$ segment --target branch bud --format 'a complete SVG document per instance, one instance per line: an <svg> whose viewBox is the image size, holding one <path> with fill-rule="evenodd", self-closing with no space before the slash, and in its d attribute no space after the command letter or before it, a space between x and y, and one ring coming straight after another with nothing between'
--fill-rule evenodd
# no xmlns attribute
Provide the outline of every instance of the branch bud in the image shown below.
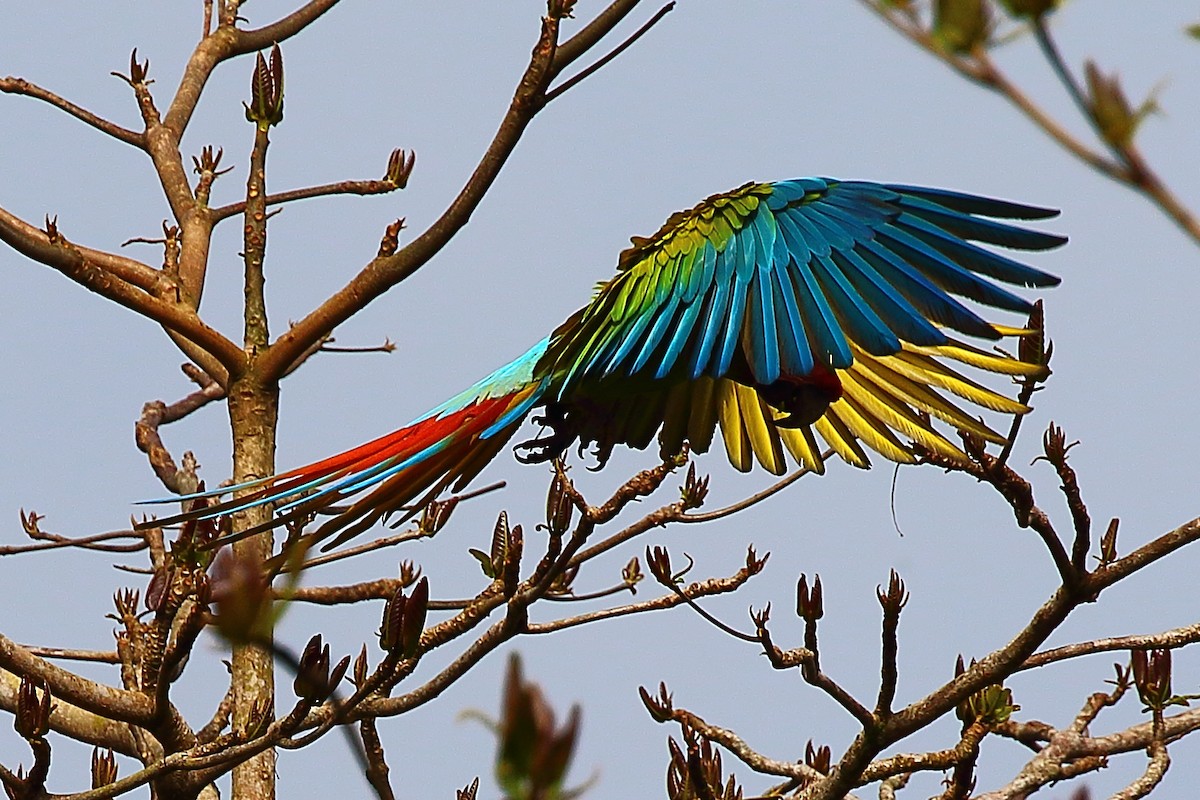
<svg viewBox="0 0 1200 800"><path fill-rule="evenodd" d="M807 622L815 622L823 617L823 591L819 575L814 576L814 582L810 592L806 575L802 574L798 580L797 589L797 601L796 614Z"/></svg>
<svg viewBox="0 0 1200 800"><path fill-rule="evenodd" d="M676 582L671 571L671 562L669 552L664 546L646 547L645 556L648 567L651 573L660 584L670 587Z"/></svg>
<svg viewBox="0 0 1200 800"><path fill-rule="evenodd" d="M1030 364L1048 366L1053 352L1053 346L1045 339L1044 316L1044 304L1042 300L1037 299L1030 314L1025 327L1032 332L1020 336L1018 342L1018 357L1020 361ZM1037 376L1037 380L1043 380L1050 375L1048 368L1043 374Z"/></svg>
<svg viewBox="0 0 1200 800"><path fill-rule="evenodd" d="M637 557L633 557L622 569L622 578L626 586L630 589L632 593L636 594L636 585L644 579L644 574L641 572L640 563Z"/></svg>
<svg viewBox="0 0 1200 800"><path fill-rule="evenodd" d="M367 680L368 660L366 644L364 644L361 649L359 655L355 658L353 668L353 682L356 688L361 689Z"/></svg>
<svg viewBox="0 0 1200 800"><path fill-rule="evenodd" d="M444 501L433 500L426 504L418 524L418 528L423 534L431 536L437 533L443 528L458 505L459 500L456 496Z"/></svg>
<svg viewBox="0 0 1200 800"><path fill-rule="evenodd" d="M504 597L509 600L516 594L520 581L521 557L523 553L523 531L522 526L518 525L509 530L505 550L504 560L500 569L500 574L503 584Z"/></svg>
<svg viewBox="0 0 1200 800"><path fill-rule="evenodd" d="M1135 111L1126 98L1117 74L1109 76L1102 74L1095 63L1090 60L1085 63L1085 74L1088 90L1090 110L1102 138L1110 145L1117 148L1124 148L1130 144L1137 129L1146 116L1158 109L1157 102L1152 94Z"/></svg>
<svg viewBox="0 0 1200 800"><path fill-rule="evenodd" d="M831 749L828 745L814 746L813 740L809 739L806 745L805 752L805 762L807 766L823 774L828 774L831 766Z"/></svg>
<svg viewBox="0 0 1200 800"><path fill-rule="evenodd" d="M969 54L977 48L986 44L990 36L991 24L989 8L983 0L936 0L934 5L933 32L934 39L943 49L960 54Z"/></svg>
<svg viewBox="0 0 1200 800"><path fill-rule="evenodd" d="M329 682L330 650L326 643L323 647L321 634L316 634L308 642L300 658L293 686L294 692L299 698L314 703L320 702L328 696Z"/></svg>
<svg viewBox="0 0 1200 800"><path fill-rule="evenodd" d="M1116 561L1118 557L1117 544L1117 539L1119 524L1119 518L1114 517L1110 522L1100 542L1100 563L1102 567L1107 567Z"/></svg>
<svg viewBox="0 0 1200 800"><path fill-rule="evenodd" d="M390 154L384 180L403 190L406 186L415 165L415 151L407 152L402 149L394 149Z"/></svg>
<svg viewBox="0 0 1200 800"><path fill-rule="evenodd" d="M256 64L252 78L250 104L244 106L247 120L256 124L261 130L279 124L283 118L283 69L281 52L277 44L272 47L269 64L260 51L256 57Z"/></svg>
<svg viewBox="0 0 1200 800"><path fill-rule="evenodd" d="M402 588L397 588L390 600L385 605L381 625L378 635L381 649L389 653L396 651L401 642L403 620L407 601Z"/></svg>
<svg viewBox="0 0 1200 800"><path fill-rule="evenodd" d="M1139 697L1148 710L1160 712L1176 700L1172 691L1171 652L1168 648L1150 650L1133 650L1131 656L1133 678Z"/></svg>
<svg viewBox="0 0 1200 800"><path fill-rule="evenodd" d="M651 716L656 722L663 723L670 721L674 716L673 699L664 682L660 682L658 697L653 696L643 687L639 686L639 695L644 705Z"/></svg>
<svg viewBox="0 0 1200 800"><path fill-rule="evenodd" d="M51 709L51 698L48 686L44 680L38 677L22 675L18 692L17 711L14 718L14 729L26 741L43 738L49 730L49 720Z"/></svg>
<svg viewBox="0 0 1200 800"><path fill-rule="evenodd" d="M494 527L491 541L490 552L486 554L476 549L469 549L470 554L479 561L483 572L486 576L492 579L499 577L500 572L507 561L507 556L510 533L508 519L506 511L501 511Z"/></svg>
<svg viewBox="0 0 1200 800"><path fill-rule="evenodd" d="M765 639L766 629L770 619L772 605L768 602L764 608L760 611L755 611L752 606L750 610L750 615L752 623L755 627L757 635L761 639Z"/></svg>
<svg viewBox="0 0 1200 800"><path fill-rule="evenodd" d="M548 491L546 505L546 525L552 536L563 536L570 527L574 509L574 503L571 495L567 490L566 480L560 468L556 470Z"/></svg>
<svg viewBox="0 0 1200 800"><path fill-rule="evenodd" d="M479 779L477 776L472 782L472 783L460 790L456 790L456 800L476 800L477 793L479 785Z"/></svg>
<svg viewBox="0 0 1200 800"><path fill-rule="evenodd" d="M94 747L91 759L91 789L98 789L116 782L118 770L113 751L109 749L103 751L98 747Z"/></svg>
<svg viewBox="0 0 1200 800"><path fill-rule="evenodd" d="M411 596L406 599L402 588L398 588L385 607L379 637L381 648L389 653L409 658L417 653L426 618L429 598L428 579L423 576L414 587Z"/></svg>
<svg viewBox="0 0 1200 800"><path fill-rule="evenodd" d="M885 613L898 616L909 600L909 594L906 590L904 583L894 568L890 573L889 583L886 592L881 587L877 587L877 597Z"/></svg>
<svg viewBox="0 0 1200 800"><path fill-rule="evenodd" d="M999 684L991 684L970 695L959 704L956 710L957 718L967 726L979 721L987 726L1005 722L1021 707L1014 703L1011 690ZM956 667L956 676L963 673L963 661L960 654Z"/></svg>
<svg viewBox="0 0 1200 800"><path fill-rule="evenodd" d="M401 628L401 638L400 642L403 656L410 658L417 654L427 615L429 596L429 583L427 577L422 577L414 587L404 610L404 616Z"/></svg>
<svg viewBox="0 0 1200 800"><path fill-rule="evenodd" d="M706 475L701 478L697 477L695 466L695 462L691 462L684 483L680 490L682 507L684 511L692 510L702 507L706 499L709 489L710 476Z"/></svg>
<svg viewBox="0 0 1200 800"><path fill-rule="evenodd" d="M523 679L519 659L514 656L510 660L503 691L501 718L497 726L498 750L496 765L497 781L509 797L563 797L561 789L578 737L580 714L579 706L573 706L565 723L560 729L556 724L554 712L538 686Z"/></svg>
<svg viewBox="0 0 1200 800"><path fill-rule="evenodd" d="M770 557L770 552L765 553L761 558L757 557L756 552L753 545L749 545L747 550L747 554L745 564L745 569L749 575L757 575L762 571Z"/></svg>
<svg viewBox="0 0 1200 800"><path fill-rule="evenodd" d="M399 218L387 226L384 236L382 237L378 251L378 257L382 258L390 256L395 254L399 245L399 232L405 228L405 218Z"/></svg>
<svg viewBox="0 0 1200 800"><path fill-rule="evenodd" d="M147 587L145 596L146 608L157 613L165 610L171 576L168 568L164 566L155 570Z"/></svg>

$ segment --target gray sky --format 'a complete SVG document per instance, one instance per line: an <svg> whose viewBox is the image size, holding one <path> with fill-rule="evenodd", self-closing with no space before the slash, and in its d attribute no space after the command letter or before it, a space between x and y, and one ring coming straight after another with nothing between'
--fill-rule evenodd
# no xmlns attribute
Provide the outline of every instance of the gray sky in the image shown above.
<svg viewBox="0 0 1200 800"><path fill-rule="evenodd" d="M318 356L284 384L278 465L305 463L392 429L520 353L588 299L593 283L609 276L629 236L650 234L670 212L747 180L819 175L930 184L1063 208L1063 217L1043 227L1070 235L1068 247L1035 259L1064 282L1045 296L1056 374L1037 401L1013 463L1028 464L1050 419L1083 443L1071 453L1098 529L1120 515L1123 553L1196 515L1198 250L1145 201L1074 163L1001 101L969 86L892 33L854 2L684 2L640 43L538 117L468 228L423 271L338 330L339 344L398 343L392 356ZM419 232L458 190L493 133L534 41L542 2L345 3L285 47L287 119L273 134L267 183L272 190L382 174L391 147L416 149L419 160L408 190L382 198L317 200L289 206L270 227L267 285L275 334L341 285L375 253L384 225L401 215ZM852 689L872 698L878 676L878 585L895 566L914 595L902 619L900 702L914 700L950 675L956 654L980 656L1007 640L1055 587L1056 572L1033 533L1017 529L999 497L965 478L919 467L899 471L893 526L890 466L863 473L840 464L729 522L655 532L579 579L580 591L610 584L625 561L655 543L696 557L695 577L733 573L750 543L773 554L766 573L734 597L705 605L745 629L745 607L773 602L777 643L796 646L802 628L791 615L796 574L820 572L826 587L822 666ZM45 528L77 535L125 526L134 500L163 492L133 444L133 421L148 399L175 400L190 391L178 354L156 327L3 250L0 319L8 386L0 396L0 508L9 544L19 539L18 507L46 514ZM843 746L855 732L851 720L793 674L774 674L753 646L734 642L681 609L515 644L560 709L582 700L585 724L573 779L597 772L596 799L661 793L669 729L652 723L635 690L665 680L679 703L778 759L798 758L808 738ZM168 211L146 159L33 100L0 98L0 205L38 224L49 212L72 241L110 250L132 236L156 236ZM163 105L200 30L200 5L62 2L10 8L0 29L0 74L22 75L131 128L138 116L128 88L107 73L126 69L131 48L148 58ZM1100 0L1069 4L1053 25L1072 65L1091 55L1137 99L1159 84L1165 113L1148 120L1138 142L1183 198L1200 207L1199 105L1194 101L1200 45L1182 35L1196 7L1178 0L1141 4ZM108 648L110 596L144 579L114 571L103 556L62 553L0 562L3 631L17 641ZM481 726L454 719L466 707L495 711L504 659L495 655L429 707L381 725L402 797L447 797L477 774L490 781L492 738ZM314 573L311 581L344 582L394 574L400 557L423 564L437 598L462 597L483 584L468 547L484 547L500 506L529 529L541 518L547 470L520 466L505 452L480 480L508 479L508 491L464 506L437 540ZM1196 552L1182 552L1081 610L1050 643L1163 629L1195 621ZM238 169L217 183L214 203L239 199L252 132L242 113L252 61L240 60L219 70L185 140L185 156L214 143ZM1021 716L1063 725L1111 673L1111 657L1015 679ZM368 792L337 736L306 752L281 755L282 797ZM240 328L240 226L231 220L218 231L203 313L235 339ZM281 636L297 647L318 630L343 654L373 640L379 607L288 614ZM196 451L211 486L227 476L230 444L222 405L163 430L172 452ZM223 691L220 647L207 639L175 698L199 720ZM1068 113L1068 102L1026 37L995 54L1038 100ZM697 462L712 475L714 507L768 485L768 474L732 475L717 452ZM1186 797L1200 776L1200 743L1173 747L1174 766L1159 797ZM1011 742L988 740L978 789L987 790L1013 773L1026 754ZM625 452L599 474L575 473L594 502L654 455ZM1088 781L1099 796L1120 786L1144 766L1136 754ZM82 789L87 771L63 750L52 791ZM1031 467L1042 503L1066 526L1050 468ZM1102 716L1093 729L1113 730L1138 720L1136 699ZM275 19L290 3L257 0L245 9L253 26ZM1177 656L1176 691L1196 692L1196 656ZM948 721L904 750L953 744L957 723ZM15 734L0 734L0 761L30 760ZM914 797L937 792L935 775L907 790ZM436 654L417 675L428 677L448 656ZM156 264L161 254L142 245L134 255ZM602 5L580 0L581 20ZM115 682L115 669L87 670ZM768 784L751 777L748 795Z"/></svg>

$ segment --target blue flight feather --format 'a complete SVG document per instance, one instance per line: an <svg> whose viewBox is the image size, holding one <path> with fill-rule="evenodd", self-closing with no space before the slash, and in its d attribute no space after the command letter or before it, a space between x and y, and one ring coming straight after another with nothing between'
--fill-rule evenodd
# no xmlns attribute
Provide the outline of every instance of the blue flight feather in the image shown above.
<svg viewBox="0 0 1200 800"><path fill-rule="evenodd" d="M814 274L826 291L826 295L853 339L862 347L872 354L883 355L894 353L900 349L900 343L896 336L879 318L847 280L830 257L819 257L812 262Z"/></svg>
<svg viewBox="0 0 1200 800"><path fill-rule="evenodd" d="M947 190L905 185L884 184L883 188L903 194L925 199L954 210L970 214L976 214L999 218L1030 220L1047 219L1058 215L1058 210L1025 205L1017 203Z"/></svg>
<svg viewBox="0 0 1200 800"><path fill-rule="evenodd" d="M980 278L915 237L896 226L890 225L881 229L878 240L896 252L898 256L910 262L927 275L934 283L963 296L994 307L1025 313L1032 309L1032 305L1024 299Z"/></svg>
<svg viewBox="0 0 1200 800"><path fill-rule="evenodd" d="M856 251L881 274L883 278L898 289L921 313L934 322L945 325L961 332L985 338L997 338L992 326L968 308L936 286L919 271L880 243L872 241L861 245Z"/></svg>
<svg viewBox="0 0 1200 800"><path fill-rule="evenodd" d="M854 250L843 252L835 252L831 257L854 287L866 300L890 329L902 338L914 344L926 346L935 346L945 344L946 336L930 322L867 262Z"/></svg>
<svg viewBox="0 0 1200 800"><path fill-rule="evenodd" d="M717 377L725 375L729 369L741 331L742 323L746 308L747 285L745 281L739 279L734 281L724 327L723 342L716 368L712 374ZM729 289L725 287L718 287L718 291L728 293Z"/></svg>
<svg viewBox="0 0 1200 800"><path fill-rule="evenodd" d="M893 223L950 257L967 264L975 271L1009 283L1027 286L1053 286L1061 282L1058 278L1042 271L971 244L925 220L908 214L903 214Z"/></svg>
<svg viewBox="0 0 1200 800"><path fill-rule="evenodd" d="M776 307L784 307L787 327L779 331L781 366L789 375L810 375L814 366L813 356L809 345L791 281L787 274L788 260L776 261L776 268L769 273L768 277L772 286Z"/></svg>

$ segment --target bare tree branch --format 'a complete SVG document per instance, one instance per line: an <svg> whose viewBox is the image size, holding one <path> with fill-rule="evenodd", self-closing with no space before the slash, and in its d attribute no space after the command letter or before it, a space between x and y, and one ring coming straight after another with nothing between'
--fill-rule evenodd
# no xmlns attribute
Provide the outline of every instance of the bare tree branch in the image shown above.
<svg viewBox="0 0 1200 800"><path fill-rule="evenodd" d="M244 367L245 355L239 347L199 319L190 308L152 295L126 282L87 259L86 255L54 230L54 237L27 224L0 208L0 239L27 257L54 269L83 287L155 321L180 334L207 352L232 374L239 374Z"/></svg>
<svg viewBox="0 0 1200 800"><path fill-rule="evenodd" d="M317 197L346 194L364 196L384 194L397 190L399 186L385 179L379 180L348 180L266 195L266 206L272 206ZM210 210L209 215L214 223L245 212L245 201L240 201Z"/></svg>
<svg viewBox="0 0 1200 800"><path fill-rule="evenodd" d="M123 690L100 684L64 670L37 657L0 633L0 668L16 674L34 676L46 681L54 697L63 699L89 712L117 721L139 724L146 724L151 718L153 711L150 700L140 693Z"/></svg>
<svg viewBox="0 0 1200 800"><path fill-rule="evenodd" d="M143 149L145 145L142 134L122 127L100 117L87 110L57 95L22 78L9 76L0 79L0 92L25 96L41 100L67 113L88 125L124 143Z"/></svg>
<svg viewBox="0 0 1200 800"><path fill-rule="evenodd" d="M1110 158L1081 142L1047 112L1031 100L990 58L986 50L980 47L965 55L956 54L939 45L931 32L884 0L859 0L906 38L940 60L963 77L1004 97L1052 139L1078 159L1098 172L1143 194L1154 203L1189 237L1200 244L1200 221L1166 185L1132 143L1111 147L1115 158ZM1076 82L1065 67L1049 34L1043 27L1040 36L1045 42L1041 45L1057 75L1061 78L1088 123L1095 126L1095 120Z"/></svg>
<svg viewBox="0 0 1200 800"><path fill-rule="evenodd" d="M518 84L509 109L492 141L466 184L444 212L428 229L393 255L376 257L347 284L280 337L262 358L259 366L264 379L279 378L302 352L362 308L425 265L467 222L495 180L529 123L544 105L546 88L551 78L556 55L560 20L552 15L543 18L541 32L528 65Z"/></svg>
<svg viewBox="0 0 1200 800"><path fill-rule="evenodd" d="M1168 648L1176 648L1200 642L1200 622L1155 634L1132 635L1117 637L1103 638L1067 645L1038 653L1032 656L1020 667L1021 671L1041 667L1049 664L1102 652L1125 651L1133 649Z"/></svg>

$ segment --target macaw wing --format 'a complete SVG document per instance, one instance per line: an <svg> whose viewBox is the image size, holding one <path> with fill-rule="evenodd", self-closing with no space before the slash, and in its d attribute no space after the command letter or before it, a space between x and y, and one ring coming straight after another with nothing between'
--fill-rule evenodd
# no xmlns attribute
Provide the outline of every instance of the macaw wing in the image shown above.
<svg viewBox="0 0 1200 800"><path fill-rule="evenodd" d="M948 342L945 328L992 340L1000 337L996 329L957 298L1024 314L1032 308L1026 300L998 286L995 281L1025 286L1055 286L1059 279L973 243L1039 251L1063 244L1065 238L996 221L988 217L1030 220L1055 216L1056 211L936 189L807 178L769 184L750 183L672 216L652 238L636 238L620 259L618 276L601 285L593 301L554 331L543 366L556 375L559 397L581 380L614 376L737 378L740 383L767 386L784 376L806 376L822 368L849 369L857 351L880 357L900 352L904 343L939 348Z"/></svg>
<svg viewBox="0 0 1200 800"><path fill-rule="evenodd" d="M852 365L836 372L843 393L816 422L798 427L780 423L786 412L774 407L754 388L726 378L701 377L693 381L645 382L641 391L631 392L605 379L579 384L564 411L575 423L581 446L593 446L602 462L619 445L643 449L657 438L663 457L680 452L685 440L694 452L707 452L717 438L717 429L732 466L748 472L756 462L774 475L785 473L790 459L818 473L824 472L824 459L830 450L854 466L869 467L869 450L897 463L915 463L919 447L952 459L966 459L961 450L946 434L947 428L972 434L991 442L1002 443L1005 438L963 407L963 403L1005 414L1024 414L1030 408L983 385L959 371L964 367L1016 378L1045 374L1045 368L948 338L944 345L921 346L904 343L895 355L876 356L851 343ZM1030 332L1004 328L1006 333L1021 335Z"/></svg>

